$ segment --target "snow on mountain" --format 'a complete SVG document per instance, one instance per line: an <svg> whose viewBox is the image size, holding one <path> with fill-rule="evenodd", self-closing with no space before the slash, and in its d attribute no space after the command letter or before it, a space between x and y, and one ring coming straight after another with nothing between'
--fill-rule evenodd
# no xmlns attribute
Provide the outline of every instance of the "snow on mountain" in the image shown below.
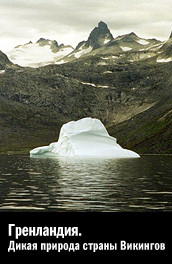
<svg viewBox="0 0 172 264"><path fill-rule="evenodd" d="M146 39L138 37L134 32L131 32L131 33L120 36L114 39L112 43L118 45L122 48L124 52L129 50L130 47L130 50L143 50L151 48L152 46L159 45L161 42L155 39Z"/></svg>
<svg viewBox="0 0 172 264"><path fill-rule="evenodd" d="M87 48L81 48L77 51L75 51L70 55L69 56L69 57L73 55L77 58L79 58L84 55L87 54L92 51L93 48L91 46Z"/></svg>
<svg viewBox="0 0 172 264"><path fill-rule="evenodd" d="M78 158L79 157L86 158L90 157L99 158L139 158L140 156L136 153L132 151L122 148L117 142L115 138L111 137L108 133L106 129L100 120L93 118L85 118L75 121L68 122L68 123L63 125L61 129L58 142L52 143L48 146L43 147L39 147L31 151L30 154L32 157L36 155L44 155L60 157L74 157Z"/></svg>
<svg viewBox="0 0 172 264"><path fill-rule="evenodd" d="M91 32L89 36L87 41L85 42L85 46L87 47L91 46L94 49L96 49L108 43L113 40L113 37L106 23L105 23L101 21L101 22L98 23L98 27L95 27Z"/></svg>
<svg viewBox="0 0 172 264"><path fill-rule="evenodd" d="M115 59L120 59L120 55L122 59L126 58L129 61L141 60L149 58L152 56L155 56L155 54L162 44L161 41L154 39L146 39L138 37L134 32L120 36L114 39L108 27L104 22L100 22L97 27L92 30L87 40L88 41L83 41L79 43L73 52L64 58L64 61L67 62L74 60L83 56L105 55L118 55ZM98 65L105 65L105 62L99 62ZM105 56L106 60L111 60L110 56L107 57ZM145 50L149 50L145 53L144 52ZM124 54L127 52L127 55Z"/></svg>
<svg viewBox="0 0 172 264"><path fill-rule="evenodd" d="M98 26L93 29L89 35L87 41L82 41L77 45L75 49L70 46L59 45L54 39L54 41L42 38L41 38L35 43L30 42L24 45L17 46L14 50L7 52L8 57L12 62L21 66L37 67L44 66L50 64L61 64L80 59L82 57L99 55L103 58L106 58L107 62L99 62L98 65L106 65L109 63L115 63L115 61L126 60L130 62L138 61L150 58L154 58L154 61L160 62L164 60L169 61L172 56L172 32L168 41L164 42L154 39L149 39L141 38L133 32L119 36L114 38L109 29L106 23L102 22L98 22ZM112 62L112 56L116 59ZM156 59L153 57L157 56Z"/></svg>
<svg viewBox="0 0 172 264"><path fill-rule="evenodd" d="M105 39L103 43L106 44L112 40L109 39Z"/></svg>
<svg viewBox="0 0 172 264"><path fill-rule="evenodd" d="M14 63L24 67L38 67L43 66L54 63L59 60L73 51L73 48L70 46L64 46L63 44L58 46L57 42L55 41L48 40L41 38L41 39L36 42L38 43L34 43L30 42L24 45L21 45L16 47L12 50L8 52L7 53L8 56L10 60Z"/></svg>
<svg viewBox="0 0 172 264"><path fill-rule="evenodd" d="M158 54L157 52L158 55L156 57L156 62L159 63L164 63L171 62L172 60L172 34L171 32L170 38L166 41L161 46L158 50Z"/></svg>
<svg viewBox="0 0 172 264"><path fill-rule="evenodd" d="M144 39L140 39L136 41L138 42L138 43L142 45L148 45L149 43L150 42Z"/></svg>
<svg viewBox="0 0 172 264"><path fill-rule="evenodd" d="M73 52L64 58L66 63L67 62L70 61L77 58L77 59L90 53L92 54L91 52L96 50L100 48L105 46L113 40L113 37L109 29L108 28L107 24L101 21L101 22L98 23L98 27L95 27L91 32L87 40L88 41L82 41L78 44Z"/></svg>
<svg viewBox="0 0 172 264"><path fill-rule="evenodd" d="M120 46L121 48L124 52L129 51L133 48L128 47Z"/></svg>
<svg viewBox="0 0 172 264"><path fill-rule="evenodd" d="M157 59L157 62L160 63L164 63L171 62L172 60L172 58L169 58L165 59Z"/></svg>

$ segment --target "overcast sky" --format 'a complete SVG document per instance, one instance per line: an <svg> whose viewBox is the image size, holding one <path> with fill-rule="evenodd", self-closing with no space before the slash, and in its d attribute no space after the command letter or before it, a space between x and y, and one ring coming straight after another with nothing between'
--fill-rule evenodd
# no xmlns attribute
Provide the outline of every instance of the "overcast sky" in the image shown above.
<svg viewBox="0 0 172 264"><path fill-rule="evenodd" d="M92 29L101 21L106 22L114 37L127 33L134 32L141 37L149 38L154 37L161 40L167 40L172 30L172 0L0 0L0 50L5 51L11 49L17 45L26 43L30 41L36 42L41 37L55 40L59 43L69 44L75 47L80 41L87 39Z"/></svg>

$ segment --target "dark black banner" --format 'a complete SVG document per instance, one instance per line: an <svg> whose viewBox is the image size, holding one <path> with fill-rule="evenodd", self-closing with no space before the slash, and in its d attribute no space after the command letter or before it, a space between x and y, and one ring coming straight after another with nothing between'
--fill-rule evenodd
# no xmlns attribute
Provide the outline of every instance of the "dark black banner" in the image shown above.
<svg viewBox="0 0 172 264"><path fill-rule="evenodd" d="M32 257L36 256L43 257L68 257L87 257L85 256L96 257L110 256L117 257L150 257L157 258L162 257L165 259L172 254L171 230L172 212L158 213L117 213L73 212L17 212L0 212L1 223L0 225L1 231L0 235L1 249L1 257L12 258L25 256Z"/></svg>

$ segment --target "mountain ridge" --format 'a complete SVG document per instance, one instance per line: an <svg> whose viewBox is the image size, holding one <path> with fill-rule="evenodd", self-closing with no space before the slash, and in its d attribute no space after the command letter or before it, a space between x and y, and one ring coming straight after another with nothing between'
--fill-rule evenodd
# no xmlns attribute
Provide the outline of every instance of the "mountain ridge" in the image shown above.
<svg viewBox="0 0 172 264"><path fill-rule="evenodd" d="M17 150L26 152L35 147L48 144L57 140L61 125L69 121L89 116L100 119L106 126L110 134L116 138L122 147L131 149L141 154L145 153L162 154L172 154L172 125L171 121L172 115L172 73L171 50L172 45L171 38L163 42L153 39L143 39L132 32L115 38L108 42L97 48L89 47L83 47L85 41L67 55L60 59L63 63L51 61L45 67L24 67L11 63L5 54L0 53L0 93L0 151L4 152ZM51 49L51 43L57 48L63 49L64 45L42 38L36 43L26 43L25 49L32 47L43 51L51 50L51 55L55 53Z"/></svg>
<svg viewBox="0 0 172 264"><path fill-rule="evenodd" d="M35 68L43 66L54 63L56 61L60 60L65 56L69 54L73 51L73 47L69 45L60 44L59 46L56 40L51 40L43 38L41 38L36 42L34 43L31 41L23 45L19 45L12 50L6 53L11 61L15 64L17 64L24 67L31 67Z"/></svg>
<svg viewBox="0 0 172 264"><path fill-rule="evenodd" d="M81 58L87 56L93 56L99 54L109 54L114 55L120 57L120 53L125 59L130 57L131 61L148 59L153 58L149 61L158 59L160 63L163 59L160 54L163 44L167 46L166 41L161 41L154 39L145 39L140 37L133 32L122 35L114 38L107 25L107 24L102 21L100 21L97 26L91 31L86 41L84 40L78 43L75 48L74 48L69 45L60 44L60 46L56 40L50 40L45 38L41 38L35 43L30 42L23 45L19 45L13 50L7 53L8 57L12 62L21 66L36 67L34 68L44 66L50 64L58 64L67 63ZM35 55L35 63L30 63L30 57L34 58ZM42 59L38 58L38 54ZM169 42L171 39L170 35ZM38 45L37 47L34 45ZM41 52L43 55L42 57Z"/></svg>

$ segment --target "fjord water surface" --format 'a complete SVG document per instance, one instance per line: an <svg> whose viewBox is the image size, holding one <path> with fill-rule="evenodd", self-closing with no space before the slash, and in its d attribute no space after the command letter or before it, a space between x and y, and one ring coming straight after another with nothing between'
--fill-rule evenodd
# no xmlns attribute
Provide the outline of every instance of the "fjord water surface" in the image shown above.
<svg viewBox="0 0 172 264"><path fill-rule="evenodd" d="M127 211L172 211L172 156L149 155L134 159L103 159L55 158L30 158L28 155L0 154L0 210L24 210L69 211L118 211L122 212Z"/></svg>

